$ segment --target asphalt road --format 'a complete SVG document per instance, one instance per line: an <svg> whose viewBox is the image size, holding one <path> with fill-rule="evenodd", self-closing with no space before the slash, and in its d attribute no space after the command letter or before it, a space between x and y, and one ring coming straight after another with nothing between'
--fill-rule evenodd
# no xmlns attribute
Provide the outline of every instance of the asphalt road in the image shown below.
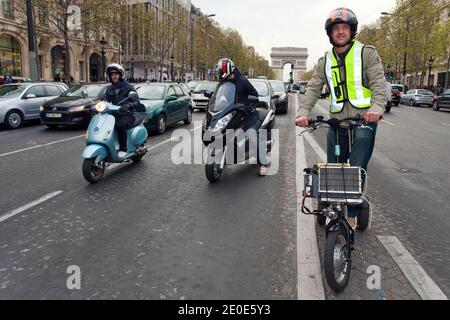
<svg viewBox="0 0 450 320"><path fill-rule="evenodd" d="M161 136L150 136L149 145L154 147L142 163L119 166L109 170L102 182L92 186L85 182L81 173L81 155L84 145L84 130L78 129L49 130L39 125L30 125L23 129L11 132L0 131L0 169L2 182L0 186L0 214L4 214L43 196L56 191L63 192L54 198L0 223L0 299L288 299L296 299L296 222L295 155L294 114L292 109L290 115L277 117L277 125L283 137L280 147L283 153L279 175L262 178L258 177L258 168L249 165L230 167L219 184L209 185L202 165L174 165L170 160L174 142L167 142L171 137L171 131ZM81 290L70 291L66 286L68 266L77 265L81 271ZM202 121L205 113L194 113L194 121ZM193 130L198 123L188 126L177 126Z"/></svg>

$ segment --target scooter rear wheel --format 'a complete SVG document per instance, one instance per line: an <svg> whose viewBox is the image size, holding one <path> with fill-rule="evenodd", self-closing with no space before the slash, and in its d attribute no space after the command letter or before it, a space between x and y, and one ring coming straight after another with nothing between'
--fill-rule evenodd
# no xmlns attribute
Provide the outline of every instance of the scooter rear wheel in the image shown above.
<svg viewBox="0 0 450 320"><path fill-rule="evenodd" d="M103 165L97 165L95 162L96 159L85 159L83 163L82 170L84 178L89 182L95 184L93 183L98 183L102 178L104 174L105 170L105 166Z"/></svg>
<svg viewBox="0 0 450 320"><path fill-rule="evenodd" d="M324 266L326 279L329 286L336 292L342 292L347 286L350 278L351 266L350 254L348 251L348 240L347 234L343 228L339 228L337 231L333 231L329 233L327 238L324 256Z"/></svg>
<svg viewBox="0 0 450 320"><path fill-rule="evenodd" d="M207 164L205 167L205 171L207 179L212 183L218 182L220 179L222 175L223 170L220 169L220 165L218 164L210 164L212 165Z"/></svg>

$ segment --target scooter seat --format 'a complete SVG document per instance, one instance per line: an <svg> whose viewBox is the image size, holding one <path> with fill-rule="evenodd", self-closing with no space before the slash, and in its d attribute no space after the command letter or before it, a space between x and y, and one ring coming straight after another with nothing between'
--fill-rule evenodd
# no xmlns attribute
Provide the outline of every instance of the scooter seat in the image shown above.
<svg viewBox="0 0 450 320"><path fill-rule="evenodd" d="M258 116L258 120L263 121L266 117L268 115L269 111L268 109L256 109Z"/></svg>

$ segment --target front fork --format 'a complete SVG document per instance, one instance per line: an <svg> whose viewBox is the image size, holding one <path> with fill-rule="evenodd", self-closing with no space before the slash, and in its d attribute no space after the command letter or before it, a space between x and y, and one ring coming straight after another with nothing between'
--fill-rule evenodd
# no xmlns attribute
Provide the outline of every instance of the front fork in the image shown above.
<svg viewBox="0 0 450 320"><path fill-rule="evenodd" d="M339 231L340 229L344 229L347 239L347 246L348 258L347 256L348 261L351 261L351 253L354 249L355 239L355 232L348 222L346 216L347 209L346 206L344 212L339 212L337 218L333 219L327 224L326 229L326 239L330 233Z"/></svg>

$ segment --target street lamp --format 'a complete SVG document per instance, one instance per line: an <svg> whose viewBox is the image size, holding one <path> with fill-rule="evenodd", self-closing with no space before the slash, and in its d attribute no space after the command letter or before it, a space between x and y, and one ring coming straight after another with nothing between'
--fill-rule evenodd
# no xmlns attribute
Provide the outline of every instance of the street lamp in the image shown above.
<svg viewBox="0 0 450 320"><path fill-rule="evenodd" d="M171 69L171 81L174 81L174 58L175 60L173 53L170 57Z"/></svg>
<svg viewBox="0 0 450 320"><path fill-rule="evenodd" d="M430 58L428 60L429 72L428 83L428 87L430 90L431 86L431 73L434 61L433 57L431 55Z"/></svg>
<svg viewBox="0 0 450 320"><path fill-rule="evenodd" d="M131 73L132 81L134 81L134 62L135 60L133 56L130 61L131 61Z"/></svg>
<svg viewBox="0 0 450 320"><path fill-rule="evenodd" d="M101 53L102 58L101 56L101 81L105 81L105 64L106 60L105 57L106 53L105 50L108 43L103 35L100 41Z"/></svg>

